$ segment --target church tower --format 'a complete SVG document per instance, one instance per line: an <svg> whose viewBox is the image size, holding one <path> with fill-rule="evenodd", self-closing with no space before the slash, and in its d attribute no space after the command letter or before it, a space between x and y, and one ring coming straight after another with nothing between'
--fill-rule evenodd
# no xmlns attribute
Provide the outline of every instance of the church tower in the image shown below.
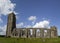
<svg viewBox="0 0 60 43"><path fill-rule="evenodd" d="M16 28L16 17L14 13L10 13L8 16L8 20L7 25L6 35L7 37L11 37L12 33L14 28Z"/></svg>

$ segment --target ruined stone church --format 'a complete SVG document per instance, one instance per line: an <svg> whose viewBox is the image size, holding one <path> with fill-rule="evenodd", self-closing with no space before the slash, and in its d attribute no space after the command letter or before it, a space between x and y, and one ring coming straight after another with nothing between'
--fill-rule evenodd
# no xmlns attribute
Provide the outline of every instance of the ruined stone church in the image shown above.
<svg viewBox="0 0 60 43"><path fill-rule="evenodd" d="M50 29L44 28L16 28L16 15L14 13L10 13L8 16L7 24L6 37L16 37L20 38L18 37L25 38L57 38L58 36L57 32L57 28L55 26L51 26Z"/></svg>

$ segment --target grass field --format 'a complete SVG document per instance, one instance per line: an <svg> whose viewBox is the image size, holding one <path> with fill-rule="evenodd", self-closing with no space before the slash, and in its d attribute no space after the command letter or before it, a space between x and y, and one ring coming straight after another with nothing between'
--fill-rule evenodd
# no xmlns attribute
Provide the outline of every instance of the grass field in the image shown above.
<svg viewBox="0 0 60 43"><path fill-rule="evenodd" d="M60 43L60 38L49 38L51 39L47 38L42 39L40 38L8 38L0 37L0 43Z"/></svg>

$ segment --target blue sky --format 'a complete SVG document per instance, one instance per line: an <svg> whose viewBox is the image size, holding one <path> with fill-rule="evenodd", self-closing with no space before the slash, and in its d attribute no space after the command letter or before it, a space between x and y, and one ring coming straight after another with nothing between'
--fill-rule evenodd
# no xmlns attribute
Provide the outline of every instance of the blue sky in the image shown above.
<svg viewBox="0 0 60 43"><path fill-rule="evenodd" d="M19 13L18 16L20 17L20 21L23 21L24 23L24 19L26 23L26 18L28 18L30 16L37 16L38 17L37 21L42 20L42 18L44 18L50 20L52 25L54 25L59 26L60 24L59 25L60 12L60 1L58 0L48 0L50 1L46 0L13 0L12 2L16 3L16 6L15 11Z"/></svg>
<svg viewBox="0 0 60 43"><path fill-rule="evenodd" d="M12 2L10 3L15 3L17 5L13 7L16 7L14 8L13 8L15 12L19 13L17 15L16 13L17 19L16 24L19 25L19 22L21 26L22 25L24 24L24 26L27 26L27 25L32 26L36 24L37 23L44 21L44 20L49 22L48 25L51 26L56 26L58 29L58 33L60 36L60 30L59 32L60 28L60 0L9 0ZM1 23L0 24L0 28L2 25L2 27L7 24L7 15L9 14L4 15L4 14L5 13L1 14L0 18L1 18L3 22ZM29 18L32 16L34 20L29 20ZM34 19L34 18L35 18L36 19ZM17 26L17 27L18 27L19 26ZM22 26L22 27L23 27L23 26Z"/></svg>
<svg viewBox="0 0 60 43"><path fill-rule="evenodd" d="M16 3L17 4L16 7L15 12L16 10L19 14L17 15L20 16L20 21L18 22L23 22L21 21L26 22L28 21L26 19L30 16L37 16L37 21L36 19L37 22L43 20L44 17L45 20L49 20L50 22L51 27L52 26L55 25L60 31L60 22L59 24L60 20L60 0L13 0L12 2Z"/></svg>

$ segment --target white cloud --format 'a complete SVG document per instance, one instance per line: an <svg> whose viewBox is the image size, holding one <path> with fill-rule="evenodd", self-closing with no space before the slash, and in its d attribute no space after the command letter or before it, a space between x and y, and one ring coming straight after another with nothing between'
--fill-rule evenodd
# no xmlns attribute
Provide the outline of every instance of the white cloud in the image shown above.
<svg viewBox="0 0 60 43"><path fill-rule="evenodd" d="M23 22L16 24L17 28L21 28L24 24Z"/></svg>
<svg viewBox="0 0 60 43"><path fill-rule="evenodd" d="M37 19L36 16L30 16L28 19L28 20L33 21Z"/></svg>
<svg viewBox="0 0 60 43"><path fill-rule="evenodd" d="M0 0L0 19L0 23L4 21L2 20L1 16L2 17L1 15L7 15L12 12L15 12L13 13L18 14L14 11L14 7L15 9L16 4L11 2L11 0ZM2 26L0 24L0 35L6 34L6 25Z"/></svg>
<svg viewBox="0 0 60 43"><path fill-rule="evenodd" d="M9 13L13 12L14 11L15 13L14 9L16 4L11 2L11 0L0 0L0 15L3 15L1 14L6 15Z"/></svg>
<svg viewBox="0 0 60 43"><path fill-rule="evenodd" d="M7 25L3 25L5 26L0 26L0 35L6 35L6 29ZM21 28L22 25L23 27L23 22L22 22L18 24L16 24L17 28Z"/></svg>
<svg viewBox="0 0 60 43"><path fill-rule="evenodd" d="M16 19L19 19L19 16L16 15Z"/></svg>
<svg viewBox="0 0 60 43"><path fill-rule="evenodd" d="M14 10L14 9L16 5L16 4L11 2L11 0L0 0L0 23L3 22L2 17L1 19L1 15L7 15L12 12L15 12L13 13L17 14Z"/></svg>
<svg viewBox="0 0 60 43"><path fill-rule="evenodd" d="M6 26L8 25L3 25L5 26L0 26L0 35L6 35Z"/></svg>
<svg viewBox="0 0 60 43"><path fill-rule="evenodd" d="M51 23L47 20L42 20L44 21L41 21L37 23L32 27L34 28L49 28L49 23Z"/></svg>
<svg viewBox="0 0 60 43"><path fill-rule="evenodd" d="M23 27L27 28L32 28L32 26L30 25L28 25Z"/></svg>
<svg viewBox="0 0 60 43"><path fill-rule="evenodd" d="M30 21L32 21L32 24L34 24L36 19L38 18L35 16L31 16L27 19Z"/></svg>

